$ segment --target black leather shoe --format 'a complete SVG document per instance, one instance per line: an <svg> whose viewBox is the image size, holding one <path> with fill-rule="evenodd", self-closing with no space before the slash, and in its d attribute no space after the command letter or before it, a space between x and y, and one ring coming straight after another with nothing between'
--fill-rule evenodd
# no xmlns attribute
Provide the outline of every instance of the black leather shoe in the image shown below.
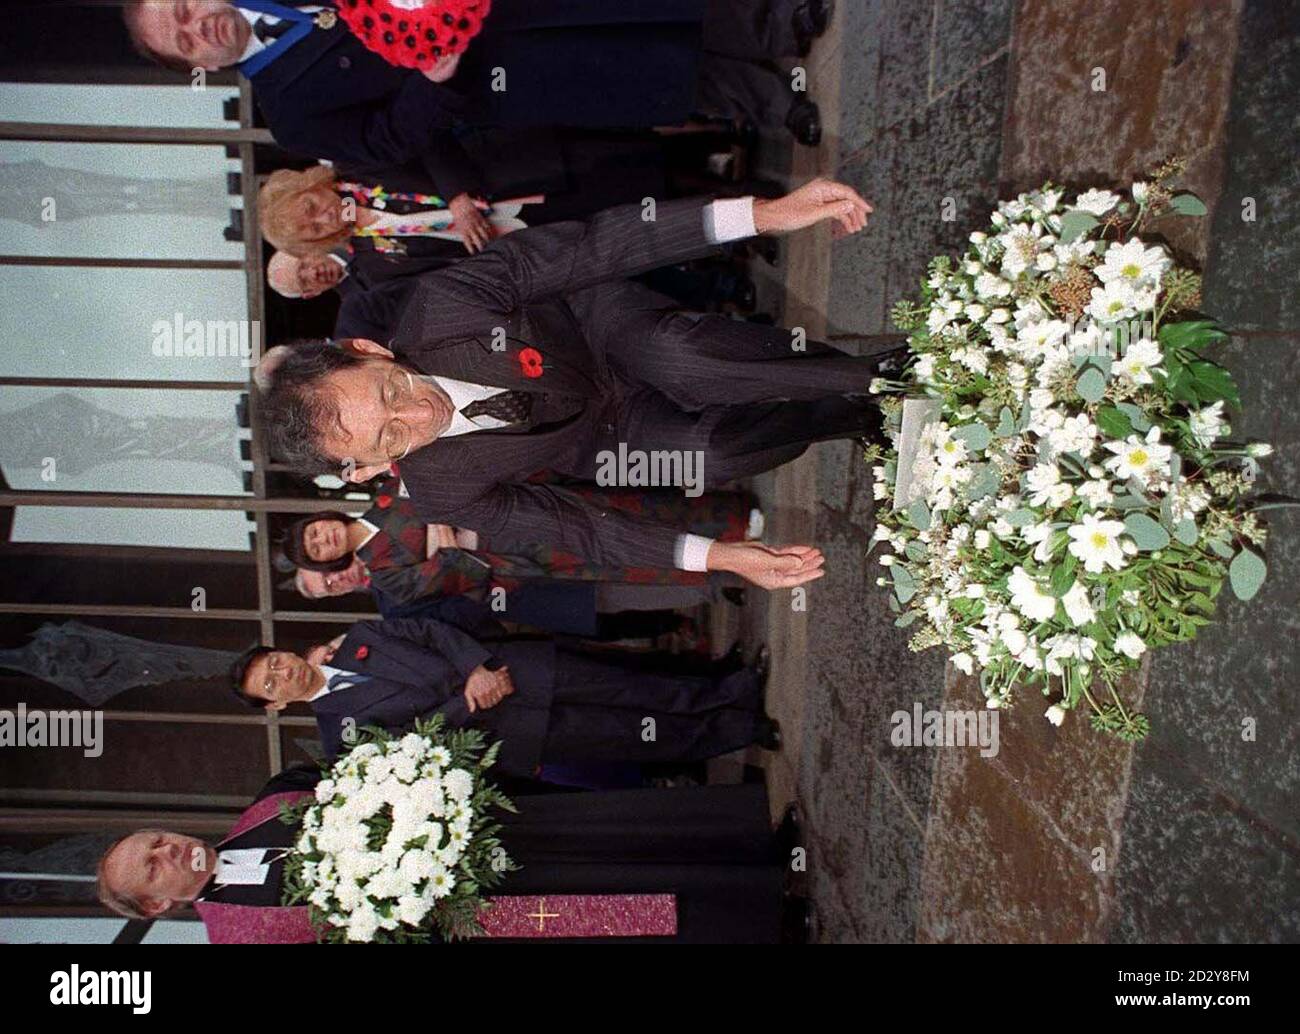
<svg viewBox="0 0 1300 1034"><path fill-rule="evenodd" d="M754 659L753 666L761 688L765 689L770 676L771 666L771 652L767 645L763 644L757 652Z"/></svg>
<svg viewBox="0 0 1300 1034"><path fill-rule="evenodd" d="M736 586L726 586L721 591L722 597L728 602L735 606L740 607L746 606L747 600L746 591L744 587Z"/></svg>
<svg viewBox="0 0 1300 1034"><path fill-rule="evenodd" d="M792 13L792 26L797 42L797 55L803 57L809 53L813 41L825 33L829 25L834 9L834 0L806 0Z"/></svg>
<svg viewBox="0 0 1300 1034"><path fill-rule="evenodd" d="M788 805L773 835L774 846L779 856L788 866L793 852L798 848L804 846L801 809L797 801Z"/></svg>
<svg viewBox="0 0 1300 1034"><path fill-rule="evenodd" d="M811 904L808 898L788 893L783 895L781 911L781 944L806 944L810 942L813 933L812 912Z"/></svg>
<svg viewBox="0 0 1300 1034"><path fill-rule="evenodd" d="M798 142L806 146L816 146L820 143L822 131L819 108L816 103L805 98L801 98L792 105L785 119L785 125L795 137Z"/></svg>
<svg viewBox="0 0 1300 1034"><path fill-rule="evenodd" d="M765 715L758 720L756 734L754 742L764 749L775 752L782 749L783 742L779 724L776 720Z"/></svg>

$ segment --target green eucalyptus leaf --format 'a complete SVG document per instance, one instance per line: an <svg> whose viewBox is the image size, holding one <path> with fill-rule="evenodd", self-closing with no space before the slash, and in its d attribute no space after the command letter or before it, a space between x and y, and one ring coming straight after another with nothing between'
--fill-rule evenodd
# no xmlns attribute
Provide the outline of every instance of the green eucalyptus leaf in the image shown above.
<svg viewBox="0 0 1300 1034"><path fill-rule="evenodd" d="M1098 218L1090 213L1079 210L1072 210L1067 212L1062 216L1059 237L1061 244L1068 243L1082 236L1099 224Z"/></svg>
<svg viewBox="0 0 1300 1034"><path fill-rule="evenodd" d="M1010 408L1005 406L1000 410L998 423L994 433L998 437L1009 437L1017 434L1017 423L1015 417Z"/></svg>
<svg viewBox="0 0 1300 1034"><path fill-rule="evenodd" d="M1115 408L1128 417L1134 432L1143 434L1151 428L1151 421L1144 411L1134 403L1116 403Z"/></svg>
<svg viewBox="0 0 1300 1034"><path fill-rule="evenodd" d="M1037 519L1037 514L1033 511L1025 508L1021 508L1013 511L1006 515L1006 520L1012 527L1017 528L1024 527L1036 523Z"/></svg>
<svg viewBox="0 0 1300 1034"><path fill-rule="evenodd" d="M1266 563L1259 555L1251 550L1243 548L1234 558L1229 566L1229 581L1234 594L1243 601L1247 601L1254 597L1262 586L1267 573Z"/></svg>
<svg viewBox="0 0 1300 1034"><path fill-rule="evenodd" d="M1063 564L1052 568L1049 578L1049 592L1053 597L1061 598L1069 592L1075 582L1074 571Z"/></svg>
<svg viewBox="0 0 1300 1034"><path fill-rule="evenodd" d="M928 530L931 524L931 512L924 499L917 499L905 510L914 527L921 531Z"/></svg>
<svg viewBox="0 0 1300 1034"><path fill-rule="evenodd" d="M1106 387L1106 375L1094 365L1088 364L1080 375L1076 384L1077 393L1087 402L1096 404L1104 395Z"/></svg>
<svg viewBox="0 0 1300 1034"><path fill-rule="evenodd" d="M1222 558L1227 559L1233 557L1233 552L1230 546L1221 539L1214 538L1207 541L1212 551Z"/></svg>
<svg viewBox="0 0 1300 1034"><path fill-rule="evenodd" d="M1168 532L1156 521L1145 513L1135 513L1125 518L1124 525L1127 532L1133 539L1138 548L1143 551L1152 551L1164 548L1171 541Z"/></svg>
<svg viewBox="0 0 1300 1034"><path fill-rule="evenodd" d="M995 468L988 464L977 464L971 466L972 478L967 487L968 499L973 502L984 498L997 492L1001 483L1000 478Z"/></svg>
<svg viewBox="0 0 1300 1034"><path fill-rule="evenodd" d="M916 594L916 585L915 580L910 571L901 564L895 563L891 568L893 575L895 594L901 604L907 604Z"/></svg>
<svg viewBox="0 0 1300 1034"><path fill-rule="evenodd" d="M963 441L971 452L983 451L991 442L992 436L987 426L983 423L978 421L960 426L952 431L952 437Z"/></svg>
<svg viewBox="0 0 1300 1034"><path fill-rule="evenodd" d="M1174 528L1174 537L1181 543L1188 546L1195 546L1198 540L1198 529L1194 519L1188 517L1178 522Z"/></svg>
<svg viewBox="0 0 1300 1034"><path fill-rule="evenodd" d="M1203 216L1207 214L1207 208L1201 199L1193 193L1185 192L1173 196L1170 202L1170 207L1177 213L1188 216Z"/></svg>
<svg viewBox="0 0 1300 1034"><path fill-rule="evenodd" d="M909 626L915 622L919 616L919 612L915 610L909 610L897 619L894 623L896 627L904 628Z"/></svg>

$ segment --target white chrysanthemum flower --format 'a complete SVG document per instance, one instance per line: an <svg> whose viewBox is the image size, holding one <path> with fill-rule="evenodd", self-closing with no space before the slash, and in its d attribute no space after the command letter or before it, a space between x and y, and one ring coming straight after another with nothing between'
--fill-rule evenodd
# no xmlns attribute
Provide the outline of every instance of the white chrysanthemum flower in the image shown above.
<svg viewBox="0 0 1300 1034"><path fill-rule="evenodd" d="M1008 580L1008 589L1012 595L1011 605L1027 617L1037 621L1043 621L1051 619L1055 613L1057 600L1048 593L1044 592L1038 582L1020 566L1016 566Z"/></svg>
<svg viewBox="0 0 1300 1034"><path fill-rule="evenodd" d="M1144 181L1136 181L1132 184L1131 191L1134 200L1140 204L1145 203L1149 194L1149 184Z"/></svg>
<svg viewBox="0 0 1300 1034"><path fill-rule="evenodd" d="M1175 522L1194 518L1209 505L1211 498L1210 491L1199 483L1184 481L1175 485L1169 494L1172 516Z"/></svg>
<svg viewBox="0 0 1300 1034"><path fill-rule="evenodd" d="M1263 442L1252 442L1246 447L1246 451L1249 456L1256 459L1265 458L1272 455L1274 450L1271 444Z"/></svg>
<svg viewBox="0 0 1300 1034"><path fill-rule="evenodd" d="M1158 284L1161 277L1172 263L1163 248L1146 246L1141 240L1135 238L1123 244L1113 245L1107 250L1102 263L1094 269L1094 273L1103 283L1124 282L1130 286Z"/></svg>
<svg viewBox="0 0 1300 1034"><path fill-rule="evenodd" d="M1065 344L1068 339L1070 328L1064 321L1052 319L1033 322L1022 327L1017 334L1017 343L1022 353L1028 357L1041 358Z"/></svg>
<svg viewBox="0 0 1300 1034"><path fill-rule="evenodd" d="M1227 424L1224 418L1224 403L1221 399L1209 406L1193 411L1189 418L1189 429L1199 445L1205 448L1211 447L1215 440L1227 432Z"/></svg>
<svg viewBox="0 0 1300 1034"><path fill-rule="evenodd" d="M1072 417L1065 418L1058 427L1049 432L1048 439L1053 450L1058 453L1077 453L1086 459L1092 453L1098 434L1098 429L1084 412Z"/></svg>
<svg viewBox="0 0 1300 1034"><path fill-rule="evenodd" d="M1105 461L1105 467L1122 481L1136 476L1142 482L1167 475L1169 471L1169 462L1173 452L1171 447L1160 444L1160 428L1154 425L1143 440L1134 434L1123 442L1108 442L1103 446L1115 455Z"/></svg>
<svg viewBox="0 0 1300 1034"><path fill-rule="evenodd" d="M1059 703L1051 706L1044 712L1044 716L1052 725L1060 727L1063 723L1066 715L1066 711Z"/></svg>
<svg viewBox="0 0 1300 1034"><path fill-rule="evenodd" d="M455 887L456 881L454 876L439 862L434 871L429 877L429 889L432 897L439 899L447 897Z"/></svg>
<svg viewBox="0 0 1300 1034"><path fill-rule="evenodd" d="M1071 486L1062 482L1059 468L1052 464L1039 464L1030 470L1026 478L1032 506L1039 507L1045 506L1059 507L1074 494Z"/></svg>
<svg viewBox="0 0 1300 1034"><path fill-rule="evenodd" d="M1081 581L1076 581L1062 599L1063 606L1072 623L1077 627L1087 624L1095 620L1095 612L1091 604L1088 592Z"/></svg>
<svg viewBox="0 0 1300 1034"><path fill-rule="evenodd" d="M977 529L974 534L973 541L976 549L981 550L988 549L991 544L992 537L990 533L987 529Z"/></svg>
<svg viewBox="0 0 1300 1034"><path fill-rule="evenodd" d="M967 446L964 440L951 437L947 437L938 444L934 454L940 464L952 466L964 461L968 456Z"/></svg>
<svg viewBox="0 0 1300 1034"><path fill-rule="evenodd" d="M1094 510L1098 510L1112 503L1114 499L1114 495L1107 481L1100 479L1087 481L1077 489L1077 494L1088 502Z"/></svg>
<svg viewBox="0 0 1300 1034"><path fill-rule="evenodd" d="M1050 674L1059 676L1064 673L1064 667L1059 663L1063 660L1072 660L1091 661L1095 654L1096 641L1090 638L1073 633L1063 633L1046 640L1043 645L1047 648L1046 669Z"/></svg>
<svg viewBox="0 0 1300 1034"><path fill-rule="evenodd" d="M1148 338L1142 338L1129 344L1123 356L1115 365L1115 370L1118 375L1135 384L1143 385L1153 383L1152 372L1158 368L1163 358L1159 345Z"/></svg>
<svg viewBox="0 0 1300 1034"><path fill-rule="evenodd" d="M1036 545L1033 555L1035 561L1041 564L1049 561L1051 553L1051 541L1053 530L1050 521L1041 521L1035 524L1027 526L1021 529L1021 536L1027 543Z"/></svg>
<svg viewBox="0 0 1300 1034"><path fill-rule="evenodd" d="M1099 217L1106 214L1117 205L1120 200L1120 196L1110 191L1093 188L1079 194L1071 208L1085 212Z"/></svg>
<svg viewBox="0 0 1300 1034"><path fill-rule="evenodd" d="M953 665L967 675L971 675L973 672L974 659L970 653L964 651L953 655L951 658Z"/></svg>
<svg viewBox="0 0 1300 1034"><path fill-rule="evenodd" d="M920 381L925 382L933 379L935 371L934 367L935 359L933 355L922 355L915 363L912 368L915 375Z"/></svg>
<svg viewBox="0 0 1300 1034"><path fill-rule="evenodd" d="M1115 650L1135 660L1140 658L1147 648L1145 643L1137 634L1130 631L1125 631L1116 637L1114 645Z"/></svg>
<svg viewBox="0 0 1300 1034"><path fill-rule="evenodd" d="M1103 287L1093 288L1090 293L1091 300L1087 308L1088 315L1103 322L1112 322L1133 317L1137 313L1136 302L1132 289L1126 281L1117 279L1108 283Z"/></svg>
<svg viewBox="0 0 1300 1034"><path fill-rule="evenodd" d="M1071 553L1084 563L1085 570L1091 573L1100 573L1108 567L1118 570L1126 565L1125 555L1119 538L1125 530L1122 522L1103 519L1096 514L1083 514L1081 523L1072 526L1067 530L1071 540L1068 548Z"/></svg>

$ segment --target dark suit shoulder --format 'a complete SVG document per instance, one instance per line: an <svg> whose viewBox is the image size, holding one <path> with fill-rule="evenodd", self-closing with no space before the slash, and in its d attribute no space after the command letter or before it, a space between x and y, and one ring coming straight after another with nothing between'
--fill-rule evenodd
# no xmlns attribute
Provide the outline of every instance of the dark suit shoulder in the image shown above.
<svg viewBox="0 0 1300 1034"><path fill-rule="evenodd" d="M270 779L256 796L253 801L259 801L276 794L299 791L312 791L321 778L320 767L310 763L304 763L286 768Z"/></svg>

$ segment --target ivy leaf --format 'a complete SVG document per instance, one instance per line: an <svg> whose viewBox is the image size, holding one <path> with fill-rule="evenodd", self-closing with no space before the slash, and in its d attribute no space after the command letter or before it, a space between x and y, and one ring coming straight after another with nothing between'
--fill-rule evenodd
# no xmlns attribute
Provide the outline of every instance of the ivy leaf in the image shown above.
<svg viewBox="0 0 1300 1034"><path fill-rule="evenodd" d="M1203 216L1207 214L1207 208L1201 199L1194 193L1184 192L1173 196L1170 202L1170 207L1180 214L1190 216Z"/></svg>
<svg viewBox="0 0 1300 1034"><path fill-rule="evenodd" d="M1080 237L1099 224L1099 220L1090 213L1079 210L1071 210L1062 217L1059 239L1062 244L1068 243Z"/></svg>
<svg viewBox="0 0 1300 1034"><path fill-rule="evenodd" d="M1158 333L1158 339L1166 351L1182 349L1198 349L1202 346L1226 340L1228 336L1213 320L1201 319L1167 323L1161 326Z"/></svg>
<svg viewBox="0 0 1300 1034"><path fill-rule="evenodd" d="M1243 601L1248 601L1256 595L1265 580L1267 569L1265 562L1259 555L1248 549L1243 548L1236 554L1229 567L1229 581L1234 594Z"/></svg>
<svg viewBox="0 0 1300 1034"><path fill-rule="evenodd" d="M1096 366L1089 365L1083 371L1076 384L1076 389L1079 395L1088 403L1096 403L1104 396L1106 385L1106 375Z"/></svg>
<svg viewBox="0 0 1300 1034"><path fill-rule="evenodd" d="M1237 387L1230 373L1222 367L1208 360L1198 359L1188 364L1187 369L1192 389L1206 402L1224 400L1238 407L1240 403Z"/></svg>
<svg viewBox="0 0 1300 1034"><path fill-rule="evenodd" d="M1151 551L1162 549L1170 543L1170 536L1159 523L1144 513L1130 514L1124 521L1125 528L1140 550Z"/></svg>
<svg viewBox="0 0 1300 1034"><path fill-rule="evenodd" d="M1122 440L1134 432L1133 424L1128 414L1113 406L1103 406L1098 409L1096 416L1096 422L1101 431L1110 438Z"/></svg>
<svg viewBox="0 0 1300 1034"><path fill-rule="evenodd" d="M1049 579L1049 594L1059 599L1068 593L1075 582L1074 570L1065 564L1053 567Z"/></svg>

